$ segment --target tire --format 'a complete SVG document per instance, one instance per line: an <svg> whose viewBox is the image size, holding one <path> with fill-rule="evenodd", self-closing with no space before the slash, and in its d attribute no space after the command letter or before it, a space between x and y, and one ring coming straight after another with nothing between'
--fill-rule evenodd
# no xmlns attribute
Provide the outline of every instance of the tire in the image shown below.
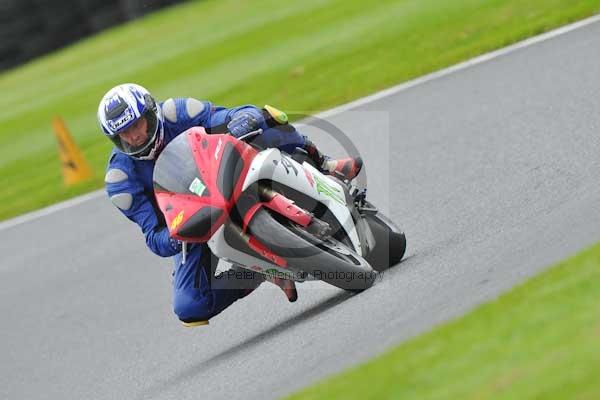
<svg viewBox="0 0 600 400"><path fill-rule="evenodd" d="M370 251L366 258L374 269L381 272L399 263L402 259L406 250L406 238L404 233L391 221L381 213L373 215L366 215L365 217L373 235L375 240L375 248Z"/></svg>
<svg viewBox="0 0 600 400"><path fill-rule="evenodd" d="M260 242L276 254L286 260L291 267L312 275L316 278L339 288L355 292L360 292L372 286L376 278L376 274L367 261L334 240L320 240L301 228L291 225L285 225L276 220L269 212L263 209L259 209L248 225L249 232Z"/></svg>

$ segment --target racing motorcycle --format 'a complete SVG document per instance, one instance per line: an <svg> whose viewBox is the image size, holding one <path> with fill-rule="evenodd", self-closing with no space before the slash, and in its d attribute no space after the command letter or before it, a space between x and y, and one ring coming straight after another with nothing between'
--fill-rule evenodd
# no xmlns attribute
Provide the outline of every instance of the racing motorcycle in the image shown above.
<svg viewBox="0 0 600 400"><path fill-rule="evenodd" d="M163 214L171 236L183 242L184 259L188 243L206 243L216 256L237 266L270 276L277 276L296 281L320 280L345 290L361 291L370 287L375 281L377 271L382 271L400 262L405 252L406 240L403 232L366 199L366 189L360 189L334 176L323 174L310 163L304 150L297 148L292 155L275 148L262 148L255 139L263 132L259 130L238 138L225 134L207 134L202 127L194 127L178 136L168 144L156 161L153 178L155 196L159 207Z"/></svg>

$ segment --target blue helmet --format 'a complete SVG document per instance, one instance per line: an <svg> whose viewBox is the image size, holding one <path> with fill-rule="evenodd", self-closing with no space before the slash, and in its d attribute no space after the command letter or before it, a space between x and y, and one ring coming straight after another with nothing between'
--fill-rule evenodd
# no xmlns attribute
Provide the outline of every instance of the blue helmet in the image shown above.
<svg viewBox="0 0 600 400"><path fill-rule="evenodd" d="M97 116L104 134L114 143L118 150L137 159L147 160L155 158L162 147L164 135L164 122L161 109L147 90L140 85L128 83L119 85L109 90L103 97L99 104ZM143 144L137 145L128 144L119 135L125 131L142 118L147 121L147 137Z"/></svg>

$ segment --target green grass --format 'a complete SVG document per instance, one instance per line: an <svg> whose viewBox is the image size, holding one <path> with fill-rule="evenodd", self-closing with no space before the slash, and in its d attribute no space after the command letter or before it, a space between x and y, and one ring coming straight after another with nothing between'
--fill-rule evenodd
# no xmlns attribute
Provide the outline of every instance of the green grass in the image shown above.
<svg viewBox="0 0 600 400"><path fill-rule="evenodd" d="M455 321L443 325L396 348L373 360L290 397L290 400L327 399L419 399L600 399L600 383L598 379L600 367L600 243L578 255L537 276L494 301L484 305Z"/></svg>
<svg viewBox="0 0 600 400"><path fill-rule="evenodd" d="M600 0L415 0L370 2L367 6L362 0L313 0L284 2L272 0L245 2L225 1L196 1L177 6L111 30L0 76L0 168L1 186L0 220L100 187L110 143L100 133L95 120L96 104L107 89L125 81L135 81L147 87L159 98L193 96L229 106L246 103L269 104L294 112L313 112L333 106L449 65L600 11ZM63 188L56 145L51 129L51 119L55 114L63 117L95 172L93 181L70 188Z"/></svg>

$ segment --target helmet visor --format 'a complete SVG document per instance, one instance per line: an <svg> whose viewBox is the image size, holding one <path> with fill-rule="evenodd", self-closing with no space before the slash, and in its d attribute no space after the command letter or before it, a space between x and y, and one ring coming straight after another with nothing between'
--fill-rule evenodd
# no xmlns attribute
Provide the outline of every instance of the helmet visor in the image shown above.
<svg viewBox="0 0 600 400"><path fill-rule="evenodd" d="M158 127L157 114L152 110L147 110L141 117L130 126L118 134L110 137L118 149L125 154L133 156L142 156L146 155L151 151L157 135Z"/></svg>

